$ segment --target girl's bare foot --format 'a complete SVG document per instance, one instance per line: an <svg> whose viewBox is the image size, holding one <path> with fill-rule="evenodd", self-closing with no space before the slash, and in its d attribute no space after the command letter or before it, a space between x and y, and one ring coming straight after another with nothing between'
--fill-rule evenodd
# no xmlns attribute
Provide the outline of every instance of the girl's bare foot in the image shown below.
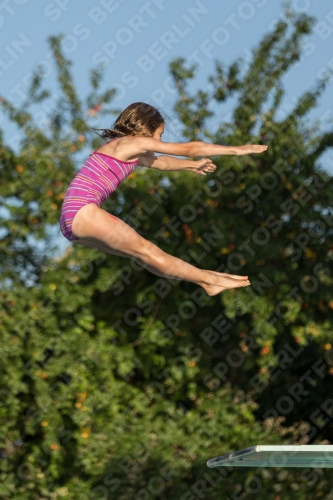
<svg viewBox="0 0 333 500"><path fill-rule="evenodd" d="M209 296L213 296L222 292L226 290L231 289L248 286L250 285L250 281L248 280L248 276L242 276L232 275L224 273L220 273L212 271L208 271L211 275L210 283L205 284L201 284L201 285Z"/></svg>
<svg viewBox="0 0 333 500"><path fill-rule="evenodd" d="M207 270L207 272L211 273L220 277L223 276L232 278L237 280L241 279L242 280L246 278L247 280L248 278L248 276L241 276L232 274L222 273L215 271L211 270Z"/></svg>

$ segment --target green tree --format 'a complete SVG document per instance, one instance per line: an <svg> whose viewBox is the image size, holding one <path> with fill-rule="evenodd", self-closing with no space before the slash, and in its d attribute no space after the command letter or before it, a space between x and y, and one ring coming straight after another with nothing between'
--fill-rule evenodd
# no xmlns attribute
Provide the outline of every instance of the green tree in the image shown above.
<svg viewBox="0 0 333 500"><path fill-rule="evenodd" d="M22 285L27 277L34 282L38 280L44 260L41 252L36 251L36 242L42 241L46 246L43 253L51 254L53 247L47 232L48 226L58 222L60 208L68 180L75 174L75 156L86 147L96 144L96 137L93 133L89 124L90 116L96 114L110 114L107 104L115 94L114 90L99 92L101 81L101 71L95 70L90 72L91 91L84 103L80 102L70 74L71 63L62 56L60 47L61 37L57 38L52 37L50 41L58 76L59 94L51 100L51 93L43 88L43 68L36 67L26 101L17 109L9 101L1 99L2 110L18 128L22 136L19 151L14 153L3 141L3 135L0 136L1 160L1 204L8 212L8 218L2 220L2 226L6 234L1 240L1 279L19 279L19 275L23 276ZM48 107L54 109L47 113L38 106L44 101L48 102Z"/></svg>
<svg viewBox="0 0 333 500"><path fill-rule="evenodd" d="M276 499L330 498L333 482L327 471L311 472L289 469L207 470L206 459L259 443L304 443L331 440L332 407L328 397L332 390L332 359L331 236L332 178L321 171L319 160L324 149L332 145L333 136L307 122L307 114L314 107L328 81L323 81L300 99L292 113L279 121L277 116L284 94L280 78L300 57L301 38L310 32L313 19L288 13L292 27L282 22L263 39L246 71L238 61L226 70L220 61L209 80L212 90L189 94L187 82L195 77L195 68L187 68L183 60L174 61L170 69L180 93L174 108L183 125L183 136L190 139L207 138L213 142L232 144L264 142L270 146L267 153L259 157L219 157L216 175L205 178L182 172L175 172L169 184L162 173L138 169L104 205L166 251L202 267L250 275L253 287L210 298L191 283L165 280L150 274L131 261L73 245L58 259L50 253L37 254L27 235L46 243L52 253L52 242L48 240L47 224L56 224L65 191L75 172L77 153L96 145L91 130L90 114L113 111L106 107L114 92L98 93L102 73L92 72L92 92L84 104L79 99L58 39L51 39L61 93L47 124L36 123L38 103L49 96L42 88L42 76L37 70L28 100L19 111L4 101L1 106L23 133L19 152L13 152L2 142L0 197L11 216L3 223L8 235L1 240L2 289L1 294L1 499L183 498L267 498L267 492ZM216 108L232 95L238 98L231 123L221 123L216 134L209 133L209 119L218 118ZM22 270L29 271L30 285L22 276Z"/></svg>
<svg viewBox="0 0 333 500"><path fill-rule="evenodd" d="M197 218L194 235L202 235L208 220L220 228L225 237L222 248L217 246L205 256L205 265L216 268L220 259L220 251L225 255L228 271L250 275L253 283L252 291L223 294L222 301L233 332L224 345L226 352L238 348L244 353L244 363L234 376L229 369L233 382L251 392L259 404L258 415L286 415L290 424L301 416L311 421L310 417L326 399L332 385L332 334L333 304L331 298L332 274L332 177L322 170L319 159L325 150L333 145L333 131L323 132L318 124L309 122L308 114L314 107L329 82L329 73L315 84L314 89L301 96L291 112L279 121L278 114L284 93L280 80L292 64L299 60L302 37L310 32L313 19L286 11L294 29L289 34L287 24L281 21L274 31L266 36L253 54L253 58L245 73L239 60L226 71L220 62L216 63L215 74L209 79L213 90L190 95L187 89L189 80L195 77L195 68L186 68L184 60L177 60L170 67L180 94L175 107L184 125L183 134L192 140L199 134L218 143L234 144L262 142L269 145L268 153L259 157L219 158L216 162L220 168L216 177L208 179L202 191L210 194L201 224ZM207 119L213 115L212 109L232 95L238 98L231 123L222 123L214 138L206 126ZM194 239L192 247L199 255L201 242ZM284 407L276 408L276 401L287 396ZM332 439L331 429L327 427L323 432L324 438ZM220 360L223 352L214 348L213 356ZM318 422L311 434L318 435L322 422ZM322 421L333 416L329 409ZM292 393L287 392L297 382ZM304 376L309 369L312 376Z"/></svg>

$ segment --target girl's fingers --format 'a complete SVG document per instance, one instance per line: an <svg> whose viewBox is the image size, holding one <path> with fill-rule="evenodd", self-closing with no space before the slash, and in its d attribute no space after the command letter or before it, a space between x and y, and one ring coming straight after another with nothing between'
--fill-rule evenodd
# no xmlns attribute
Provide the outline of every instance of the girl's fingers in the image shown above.
<svg viewBox="0 0 333 500"><path fill-rule="evenodd" d="M265 151L269 148L268 147L267 145L246 145L240 147L243 152L243 154L260 153Z"/></svg>
<svg viewBox="0 0 333 500"><path fill-rule="evenodd" d="M216 165L214 164L213 163L211 159L203 159L197 161L198 166L196 172L197 173L200 175L207 175L207 173L210 173L215 171L216 169Z"/></svg>

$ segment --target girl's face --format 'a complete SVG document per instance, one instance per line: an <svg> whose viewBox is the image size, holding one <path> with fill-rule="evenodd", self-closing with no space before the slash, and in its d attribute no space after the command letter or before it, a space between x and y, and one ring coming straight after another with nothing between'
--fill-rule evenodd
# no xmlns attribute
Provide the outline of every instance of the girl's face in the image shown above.
<svg viewBox="0 0 333 500"><path fill-rule="evenodd" d="M164 131L165 124L164 126L163 122L155 131L152 137L157 140L161 140L161 137Z"/></svg>

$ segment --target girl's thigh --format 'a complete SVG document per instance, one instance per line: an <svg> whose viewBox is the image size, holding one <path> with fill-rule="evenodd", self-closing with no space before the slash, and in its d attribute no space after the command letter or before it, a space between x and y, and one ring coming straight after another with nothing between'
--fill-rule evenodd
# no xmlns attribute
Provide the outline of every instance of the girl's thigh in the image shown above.
<svg viewBox="0 0 333 500"><path fill-rule="evenodd" d="M93 248L96 248L105 252L126 257L142 257L154 245L139 235L136 231L123 221L107 212L94 204L89 204L81 208L74 217L72 228L73 234L79 239L73 242Z"/></svg>

